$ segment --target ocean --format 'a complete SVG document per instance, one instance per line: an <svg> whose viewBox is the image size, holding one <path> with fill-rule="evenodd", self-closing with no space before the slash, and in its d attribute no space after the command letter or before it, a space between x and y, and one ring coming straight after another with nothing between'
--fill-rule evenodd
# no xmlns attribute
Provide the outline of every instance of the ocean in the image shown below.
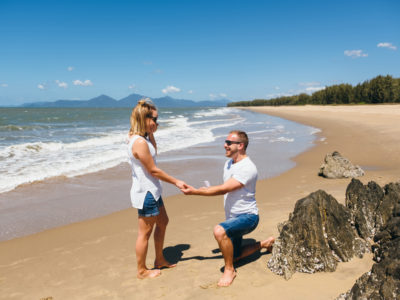
<svg viewBox="0 0 400 300"><path fill-rule="evenodd" d="M0 240L7 239L78 221L103 215L126 208L129 204L127 200L110 202L107 198L103 202L91 203L80 200L69 199L65 201L56 196L42 201L40 197L34 198L34 192L27 197L26 189L38 183L43 187L52 182L78 178L84 182L84 176L113 169L120 166L128 169L127 150L127 137L131 110L127 108L0 108L0 220L0 227L7 227L7 232L0 232ZM230 130L239 129L247 132L250 142L247 152L257 166L260 179L269 178L282 173L295 165L291 158L311 147L318 129L271 116L234 108L177 108L159 109L159 128L155 134L158 147L157 161L159 166L175 177L182 179L195 186L202 186L207 179L212 185L222 183L222 167L225 160L224 141ZM164 183L164 196L180 193L175 187ZM50 211L52 206L60 212ZM22 195L17 193L24 189Z"/></svg>

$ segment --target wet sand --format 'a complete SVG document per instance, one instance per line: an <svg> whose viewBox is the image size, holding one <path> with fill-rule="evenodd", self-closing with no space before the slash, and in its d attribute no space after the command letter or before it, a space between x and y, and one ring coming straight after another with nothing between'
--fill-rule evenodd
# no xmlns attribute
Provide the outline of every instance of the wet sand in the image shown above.
<svg viewBox="0 0 400 300"><path fill-rule="evenodd" d="M212 234L212 228L224 218L222 197L200 197L179 195L165 198L165 202L170 219L165 245L166 257L179 265L174 269L163 270L161 276L152 280L138 280L135 275L136 267L134 248L137 231L137 215L135 209L127 209L99 218L49 230L36 234L0 243L0 299L40 299L46 297L57 299L138 299L146 297L168 299L240 299L246 297L257 299L332 299L349 289L357 278L370 269L372 262L370 254L361 259L355 258L347 263L340 263L335 273L302 274L297 273L288 281L272 273L267 267L267 262L271 254L264 252L254 255L237 266L238 276L230 288L216 288L223 261ZM260 223L257 229L244 238L259 240L278 233L277 224L287 219L297 200L318 189L323 189L334 196L339 202L344 203L344 193L350 179L330 180L316 175L326 153L337 151L366 170L366 175L359 179L364 183L373 180L381 185L400 180L400 105L381 105L377 106L332 106L266 107L250 108L259 112L266 113L316 127L321 129L314 147L294 158L296 167L278 176L257 182L257 199L260 211ZM119 197L121 192L113 186L112 181L104 180L103 184L108 188L111 197ZM126 171L116 169L112 176L116 181L126 177ZM147 261L149 266L154 259L154 247L151 241ZM57 193L62 196L65 191L61 190ZM92 197L89 192L85 197Z"/></svg>

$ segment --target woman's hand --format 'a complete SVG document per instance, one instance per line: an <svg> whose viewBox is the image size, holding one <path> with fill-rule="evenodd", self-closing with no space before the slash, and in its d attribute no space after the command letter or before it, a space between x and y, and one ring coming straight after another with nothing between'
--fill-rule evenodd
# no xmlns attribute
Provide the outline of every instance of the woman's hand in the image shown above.
<svg viewBox="0 0 400 300"><path fill-rule="evenodd" d="M181 190L182 190L188 187L188 186L185 182L181 180L176 180L178 181L174 184Z"/></svg>

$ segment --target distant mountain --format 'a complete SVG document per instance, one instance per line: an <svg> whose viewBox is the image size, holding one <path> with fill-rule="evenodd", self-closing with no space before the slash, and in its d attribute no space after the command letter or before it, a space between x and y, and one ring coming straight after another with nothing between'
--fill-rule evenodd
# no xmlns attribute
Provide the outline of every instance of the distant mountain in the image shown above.
<svg viewBox="0 0 400 300"><path fill-rule="evenodd" d="M23 107L127 107L131 108L135 106L140 99L148 97L137 94L132 94L119 100L113 98L106 95L102 95L88 100L59 100L52 102L34 102L21 105ZM223 99L212 101L195 101L183 99L177 99L167 96L166 97L156 98L152 98L152 100L156 106L161 108L176 107L223 107L232 101L227 99Z"/></svg>

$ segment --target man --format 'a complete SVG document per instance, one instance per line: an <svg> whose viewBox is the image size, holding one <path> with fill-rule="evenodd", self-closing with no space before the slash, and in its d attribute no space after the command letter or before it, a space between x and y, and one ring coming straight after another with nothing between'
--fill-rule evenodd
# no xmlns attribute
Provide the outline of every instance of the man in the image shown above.
<svg viewBox="0 0 400 300"><path fill-rule="evenodd" d="M233 262L249 255L263 248L270 251L275 240L272 236L266 240L241 247L242 236L253 231L257 227L259 219L257 206L255 196L255 192L257 177L257 170L255 165L246 154L246 149L248 145L248 137L246 133L242 131L235 130L230 132L225 142L224 147L226 152L226 156L230 158L225 164L223 177L224 181L222 185L206 187L196 189L190 186L181 190L188 195L196 195L211 196L224 194L224 204L226 221L219 224L214 227L214 236L217 241L225 262L224 272L218 283L218 286L230 286L236 276L236 272L234 268Z"/></svg>

